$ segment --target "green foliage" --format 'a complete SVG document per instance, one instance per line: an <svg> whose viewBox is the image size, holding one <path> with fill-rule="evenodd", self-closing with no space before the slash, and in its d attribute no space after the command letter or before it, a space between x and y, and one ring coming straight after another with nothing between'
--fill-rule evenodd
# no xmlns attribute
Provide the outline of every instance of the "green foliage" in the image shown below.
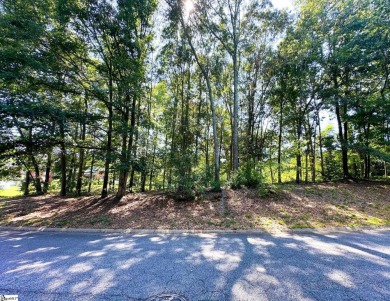
<svg viewBox="0 0 390 301"><path fill-rule="evenodd" d="M232 178L230 183L230 187L233 189L238 189L243 186L245 186L249 188L253 188L256 187L262 183L263 183L263 177L260 168L257 167L257 168L252 165L254 164L247 163L246 164L240 167L238 171Z"/></svg>
<svg viewBox="0 0 390 301"><path fill-rule="evenodd" d="M389 27L390 13L387 1L329 0L299 0L295 17L275 9L266 3L236 1L233 7L231 1L200 1L191 13L182 12L181 1L170 0L157 11L157 18L153 15L159 3L155 0L91 1L65 0L21 1L3 0L0 5L0 178L12 179L21 168L35 175L29 185L39 193L40 177L48 167L55 175L49 190L83 194L88 188L87 169L94 169L93 177L106 175L104 185L119 186L118 195L125 194L130 185L136 191L163 189L176 193L183 199L193 198L207 189L220 190L220 183L226 180L232 188L258 187L262 195L272 194L276 188L265 184L276 182L334 180L351 176L368 178L389 176L390 148ZM94 193L102 187L103 181L94 181L90 187ZM155 35L160 35L158 48L152 41ZM225 18L230 7L233 18ZM169 22L159 22L162 17L167 17ZM9 168L10 161L15 168Z"/></svg>

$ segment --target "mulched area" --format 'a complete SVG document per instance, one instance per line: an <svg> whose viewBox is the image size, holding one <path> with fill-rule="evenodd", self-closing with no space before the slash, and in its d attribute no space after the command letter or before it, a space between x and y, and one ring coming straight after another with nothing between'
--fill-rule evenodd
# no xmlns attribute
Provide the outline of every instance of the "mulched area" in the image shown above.
<svg viewBox="0 0 390 301"><path fill-rule="evenodd" d="M120 200L112 196L105 199L94 196L75 198L63 198L51 195L0 199L0 226L30 226L127 229L255 229L273 230L292 228L310 228L338 226L390 225L390 184L386 182L361 182L357 183L329 183L298 185L289 184L255 189L226 190L226 212L222 215L221 193L208 192L190 201L176 201L173 194L154 192L129 194Z"/></svg>

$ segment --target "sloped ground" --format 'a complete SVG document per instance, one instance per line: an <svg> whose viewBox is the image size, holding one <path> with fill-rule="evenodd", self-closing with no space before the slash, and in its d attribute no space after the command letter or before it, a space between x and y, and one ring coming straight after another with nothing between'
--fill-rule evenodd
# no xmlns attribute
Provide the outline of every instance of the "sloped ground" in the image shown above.
<svg viewBox="0 0 390 301"><path fill-rule="evenodd" d="M361 182L359 183L328 183L301 185L285 185L268 187L264 189L253 189L227 190L226 210L223 216L221 208L221 194L209 192L194 201L175 201L172 195L154 192L129 194L119 201L112 197L103 200L96 196L77 198L63 198L55 196L37 196L0 199L0 226L38 226L55 227L145 229L262 229L269 230L293 228L312 228L336 226L377 226L390 225L390 183L382 182Z"/></svg>

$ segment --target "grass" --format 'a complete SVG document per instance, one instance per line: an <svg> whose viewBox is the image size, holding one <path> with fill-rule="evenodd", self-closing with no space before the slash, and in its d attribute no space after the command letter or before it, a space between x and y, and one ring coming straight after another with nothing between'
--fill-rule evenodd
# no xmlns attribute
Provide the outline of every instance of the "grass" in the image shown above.
<svg viewBox="0 0 390 301"><path fill-rule="evenodd" d="M23 194L23 193L20 189L20 187L16 186L12 186L6 189L0 189L0 198L8 198L22 196Z"/></svg>

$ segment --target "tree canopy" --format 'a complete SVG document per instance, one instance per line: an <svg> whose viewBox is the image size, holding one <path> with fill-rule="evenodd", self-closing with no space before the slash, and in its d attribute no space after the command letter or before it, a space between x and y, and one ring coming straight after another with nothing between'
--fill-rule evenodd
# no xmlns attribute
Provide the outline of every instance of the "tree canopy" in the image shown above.
<svg viewBox="0 0 390 301"><path fill-rule="evenodd" d="M38 194L57 189L61 195L89 193L96 187L104 198L111 192L120 197L131 191L162 190L172 191L185 198L209 188L255 186L262 183L309 182L356 178L387 177L390 158L390 8L386 0L361 1L357 0L300 0L293 12L274 8L270 1L239 0L164 0L116 0L1 0L0 5L0 169L19 168L23 175L24 191L28 195L31 182Z"/></svg>

